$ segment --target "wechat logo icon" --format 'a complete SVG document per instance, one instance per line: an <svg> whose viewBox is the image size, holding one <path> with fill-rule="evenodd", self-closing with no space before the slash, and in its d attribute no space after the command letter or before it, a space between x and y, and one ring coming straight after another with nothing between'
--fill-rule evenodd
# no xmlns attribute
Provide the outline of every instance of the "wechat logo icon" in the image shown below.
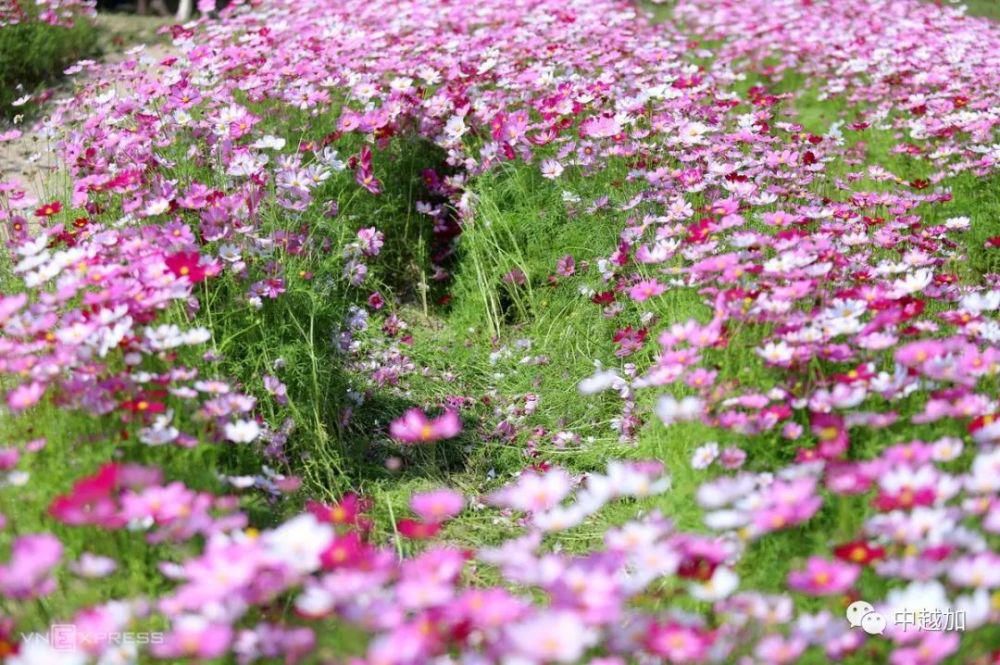
<svg viewBox="0 0 1000 665"><path fill-rule="evenodd" d="M851 604L846 611L846 617L852 628L860 626L868 635L883 634L886 627L886 619L876 611L870 603L860 600Z"/></svg>

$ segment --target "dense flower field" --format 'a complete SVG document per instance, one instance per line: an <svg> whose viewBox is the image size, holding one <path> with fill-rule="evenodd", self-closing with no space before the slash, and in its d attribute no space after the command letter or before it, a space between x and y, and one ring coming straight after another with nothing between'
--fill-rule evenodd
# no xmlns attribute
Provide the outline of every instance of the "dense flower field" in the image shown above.
<svg viewBox="0 0 1000 665"><path fill-rule="evenodd" d="M614 0L334 1L234 3L217 20L172 27L171 55L132 50L118 63L73 65L74 95L52 103L42 129L56 138L66 177L41 199L15 182L0 182L0 214L9 247L0 263L0 381L6 410L0 421L0 661L14 665L171 662L525 665L549 663L993 663L1000 654L1000 321L1000 27L949 4L904 0L686 0L644 7Z"/></svg>

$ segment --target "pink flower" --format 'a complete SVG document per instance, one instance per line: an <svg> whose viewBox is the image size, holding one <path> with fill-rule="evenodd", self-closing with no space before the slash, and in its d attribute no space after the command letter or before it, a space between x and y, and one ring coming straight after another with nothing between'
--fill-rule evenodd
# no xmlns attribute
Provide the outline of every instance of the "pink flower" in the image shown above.
<svg viewBox="0 0 1000 665"><path fill-rule="evenodd" d="M605 138L614 136L618 134L622 131L621 125L613 118L600 116L590 118L583 122L580 128L580 133L581 137Z"/></svg>
<svg viewBox="0 0 1000 665"><path fill-rule="evenodd" d="M713 641L710 634L705 633L694 627L690 627L675 623L660 624L656 623L649 627L646 637L646 647L651 653L664 657L669 663L694 663L703 661Z"/></svg>
<svg viewBox="0 0 1000 665"><path fill-rule="evenodd" d="M12 315L18 311L27 303L28 298L26 293L21 293L8 296L0 296L0 324L5 323Z"/></svg>
<svg viewBox="0 0 1000 665"><path fill-rule="evenodd" d="M172 631L166 635L161 643L153 645L152 652L157 658L185 658L212 659L220 657L227 651L232 640L232 630L230 626L219 623L212 623L206 618L196 615L183 615L176 619Z"/></svg>
<svg viewBox="0 0 1000 665"><path fill-rule="evenodd" d="M575 258L571 255L567 255L557 260L556 273L561 276L567 277L571 276L575 273L576 265Z"/></svg>
<svg viewBox="0 0 1000 665"><path fill-rule="evenodd" d="M958 649L960 640L959 634L955 633L926 631L921 634L922 639L919 645L915 647L901 648L894 650L890 656L889 661L891 665L934 665L941 662Z"/></svg>
<svg viewBox="0 0 1000 665"><path fill-rule="evenodd" d="M462 494L453 490L443 488L435 490L416 494L411 497L410 508L427 522L440 522L455 516L464 508L464 499Z"/></svg>
<svg viewBox="0 0 1000 665"><path fill-rule="evenodd" d="M407 411L401 418L397 419L390 424L390 433L392 437L404 443L426 443L456 437L462 429L460 419L455 411L449 410L439 417L431 420L419 409L415 408Z"/></svg>
<svg viewBox="0 0 1000 665"><path fill-rule="evenodd" d="M829 560L814 556L807 561L805 570L793 571L789 574L788 581L790 588L811 595L832 595L842 593L848 589L858 578L860 571L858 566L834 560Z"/></svg>
<svg viewBox="0 0 1000 665"><path fill-rule="evenodd" d="M841 456L847 451L849 443L848 435L843 418L836 414L822 413L811 413L810 418L810 428L819 440L818 452L820 456L826 459L831 459Z"/></svg>
<svg viewBox="0 0 1000 665"><path fill-rule="evenodd" d="M45 390L44 384L36 381L27 384L23 384L10 391L7 396L7 401L9 408L13 411L22 411L36 404L41 398Z"/></svg>
<svg viewBox="0 0 1000 665"><path fill-rule="evenodd" d="M808 645L804 639L800 637L786 638L780 635L769 635L760 641L755 649L755 653L761 661L775 665L796 662L799 657Z"/></svg>
<svg viewBox="0 0 1000 665"><path fill-rule="evenodd" d="M33 598L47 595L55 589L55 582L50 575L62 556L63 548L61 542L52 534L30 534L16 538L11 547L11 557L9 562L0 566L0 594L10 598L20 599Z"/></svg>
<svg viewBox="0 0 1000 665"><path fill-rule="evenodd" d="M530 662L543 662L574 663L580 661L589 646L596 642L598 635L595 630L587 626L577 614L571 612L554 610L540 612L531 617L507 627L506 632L510 647L515 654L523 656Z"/></svg>
<svg viewBox="0 0 1000 665"><path fill-rule="evenodd" d="M638 282L630 289L629 294L632 299L637 302L642 302L661 294L666 290L665 286L654 279L649 279Z"/></svg>

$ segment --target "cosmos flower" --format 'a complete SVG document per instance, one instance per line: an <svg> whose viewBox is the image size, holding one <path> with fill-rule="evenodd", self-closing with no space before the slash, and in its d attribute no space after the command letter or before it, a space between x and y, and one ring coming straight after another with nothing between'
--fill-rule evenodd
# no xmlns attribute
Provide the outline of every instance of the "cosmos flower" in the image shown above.
<svg viewBox="0 0 1000 665"><path fill-rule="evenodd" d="M459 513L464 508L464 499L460 493L447 489L440 489L414 494L410 500L410 505L413 511L419 515L422 519L428 522L440 522L453 517Z"/></svg>
<svg viewBox="0 0 1000 665"><path fill-rule="evenodd" d="M631 299L637 302L642 302L659 295L666 291L666 286L653 279L641 281L633 286L629 291L629 295Z"/></svg>
<svg viewBox="0 0 1000 665"><path fill-rule="evenodd" d="M409 409L402 417L395 420L390 424L390 433L393 438L404 443L428 443L457 436L461 431L461 424L457 412L447 409L444 414L431 420L419 409Z"/></svg>
<svg viewBox="0 0 1000 665"><path fill-rule="evenodd" d="M789 575L788 581L790 588L812 595L827 595L843 593L857 580L860 570L857 566L837 561L828 560L815 556L808 559L805 569L792 571Z"/></svg>

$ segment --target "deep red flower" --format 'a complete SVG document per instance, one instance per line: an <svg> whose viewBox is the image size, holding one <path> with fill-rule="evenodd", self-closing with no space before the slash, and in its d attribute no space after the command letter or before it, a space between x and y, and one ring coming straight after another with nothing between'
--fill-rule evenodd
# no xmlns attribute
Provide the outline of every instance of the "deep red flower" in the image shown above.
<svg viewBox="0 0 1000 665"><path fill-rule="evenodd" d="M140 394L129 400L123 401L120 405L122 408L133 413L150 414L155 414L164 413L166 409L165 404L157 400L166 395L163 391L154 391L148 393Z"/></svg>
<svg viewBox="0 0 1000 665"><path fill-rule="evenodd" d="M885 558L885 549L879 546L872 545L864 541L856 540L835 547L833 551L835 556L845 561L856 564L863 565L868 565L874 561Z"/></svg>
<svg viewBox="0 0 1000 665"><path fill-rule="evenodd" d="M37 217L43 218L52 216L58 213L62 210L62 205L60 201L53 201L42 206L35 210L34 215Z"/></svg>
<svg viewBox="0 0 1000 665"><path fill-rule="evenodd" d="M874 369L870 364L864 363L845 373L834 375L834 379L840 383L847 383L864 382L870 380L875 376Z"/></svg>
<svg viewBox="0 0 1000 665"><path fill-rule="evenodd" d="M695 554L685 557L680 564L677 571L678 576L687 579L692 579L704 582L711 579L718 565L717 562L707 557Z"/></svg>
<svg viewBox="0 0 1000 665"><path fill-rule="evenodd" d="M165 258L164 260L167 266L176 277L187 277L191 283L197 283L203 281L207 275L207 270L200 265L200 255L196 252L179 252Z"/></svg>
<svg viewBox="0 0 1000 665"><path fill-rule="evenodd" d="M595 294L591 297L591 301L595 304L603 306L612 304L615 300L615 295L613 291L604 291Z"/></svg>

